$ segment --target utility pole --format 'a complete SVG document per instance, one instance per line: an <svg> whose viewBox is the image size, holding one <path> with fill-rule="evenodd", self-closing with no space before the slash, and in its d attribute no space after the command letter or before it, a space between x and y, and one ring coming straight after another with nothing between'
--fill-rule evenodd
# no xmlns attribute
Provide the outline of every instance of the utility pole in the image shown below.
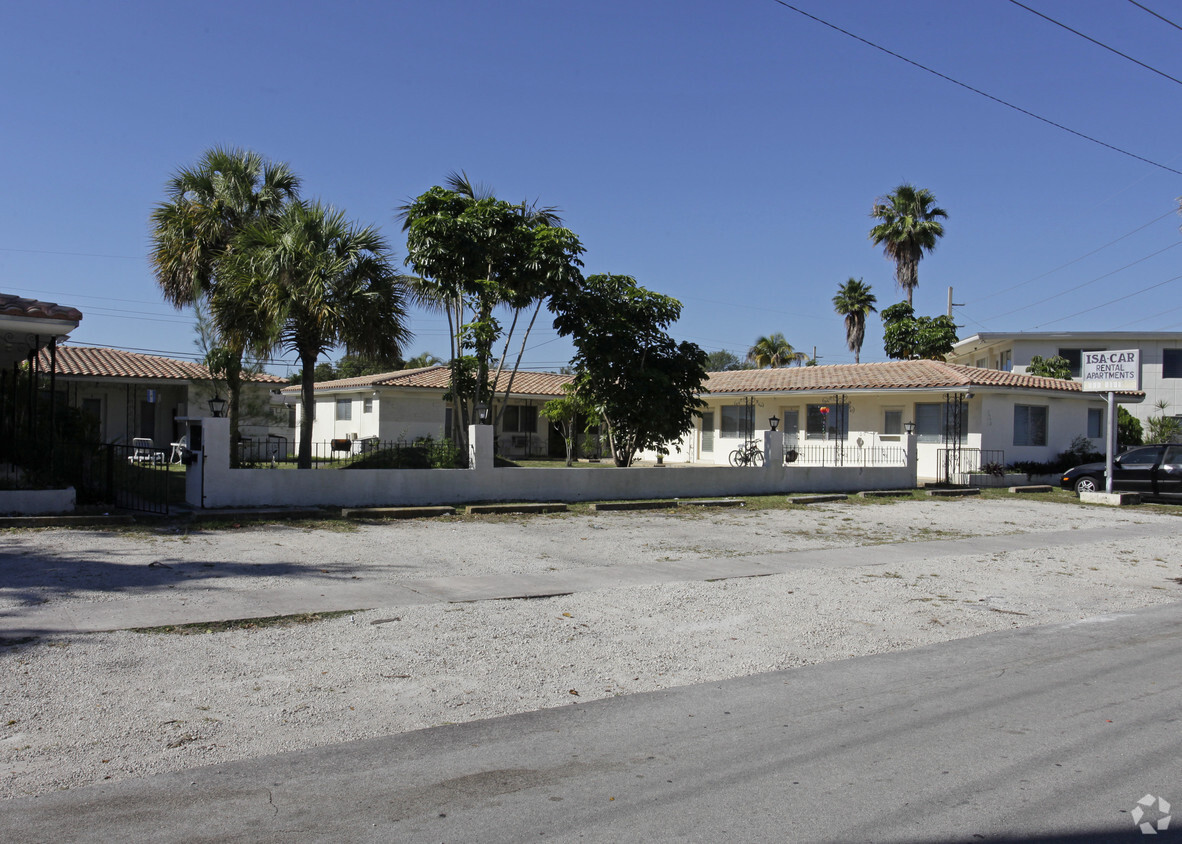
<svg viewBox="0 0 1182 844"><path fill-rule="evenodd" d="M965 303L953 303L953 286L948 286L947 303L947 316L952 319L953 315L953 307L963 307Z"/></svg>

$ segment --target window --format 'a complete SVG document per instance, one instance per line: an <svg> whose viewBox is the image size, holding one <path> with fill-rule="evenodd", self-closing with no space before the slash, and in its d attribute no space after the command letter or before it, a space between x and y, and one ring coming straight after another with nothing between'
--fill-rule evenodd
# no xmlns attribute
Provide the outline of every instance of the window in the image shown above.
<svg viewBox="0 0 1182 844"><path fill-rule="evenodd" d="M987 368L988 359L983 357L976 360L974 365L978 368Z"/></svg>
<svg viewBox="0 0 1182 844"><path fill-rule="evenodd" d="M1163 349L1162 372L1162 378L1182 378L1182 349Z"/></svg>
<svg viewBox="0 0 1182 844"><path fill-rule="evenodd" d="M1087 414L1087 437L1094 439L1104 439L1106 427L1106 411L1102 408L1089 408Z"/></svg>
<svg viewBox="0 0 1182 844"><path fill-rule="evenodd" d="M888 409L884 410L883 435L900 435L902 432L902 409Z"/></svg>
<svg viewBox="0 0 1182 844"><path fill-rule="evenodd" d="M714 413L711 411L703 411L701 419L701 451L704 453L712 453L714 445Z"/></svg>
<svg viewBox="0 0 1182 844"><path fill-rule="evenodd" d="M373 409L373 397L366 397L363 401L363 413L367 414L372 413Z"/></svg>
<svg viewBox="0 0 1182 844"><path fill-rule="evenodd" d="M1012 371L1012 350L1007 350L1000 353L999 358L999 364L998 369L1002 371Z"/></svg>
<svg viewBox="0 0 1182 844"><path fill-rule="evenodd" d="M531 406L512 406L506 406L502 420L502 431L514 433L537 433L538 408Z"/></svg>
<svg viewBox="0 0 1182 844"><path fill-rule="evenodd" d="M725 438L745 438L754 426L749 424L748 413L748 405L731 405L721 407L721 424L720 437Z"/></svg>
<svg viewBox="0 0 1182 844"><path fill-rule="evenodd" d="M1015 405L1014 412L1014 446L1045 446L1047 442L1047 418L1048 408L1044 406Z"/></svg>
<svg viewBox="0 0 1182 844"><path fill-rule="evenodd" d="M84 398L81 403L81 410L83 414L92 418L95 423L101 422L101 413L102 403L100 398Z"/></svg>
<svg viewBox="0 0 1182 844"><path fill-rule="evenodd" d="M335 419L338 421L349 421L352 417L352 403L351 399L338 399L336 402L336 408Z"/></svg>
<svg viewBox="0 0 1182 844"><path fill-rule="evenodd" d="M944 438L944 405L940 403L917 403L915 407L915 417L917 442L942 442Z"/></svg>
<svg viewBox="0 0 1182 844"><path fill-rule="evenodd" d="M848 405L810 404L806 406L806 439L828 438L832 439L844 438L848 430Z"/></svg>
<svg viewBox="0 0 1182 844"><path fill-rule="evenodd" d="M1082 354L1082 350L1077 348L1059 348L1056 353L1068 362L1070 369L1070 373L1073 378L1078 378L1081 374Z"/></svg>

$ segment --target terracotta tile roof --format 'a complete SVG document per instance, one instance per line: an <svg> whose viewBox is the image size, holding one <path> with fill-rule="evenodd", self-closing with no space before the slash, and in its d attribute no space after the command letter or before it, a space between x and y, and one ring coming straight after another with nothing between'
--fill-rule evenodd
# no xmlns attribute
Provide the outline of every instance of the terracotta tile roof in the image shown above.
<svg viewBox="0 0 1182 844"><path fill-rule="evenodd" d="M193 362L114 349L62 345L58 347L56 355L57 375L64 377L94 377L191 380L210 379L209 371L203 365ZM287 379L264 373L249 380L264 383L287 383ZM39 355L41 367L49 368L49 350L42 350Z"/></svg>
<svg viewBox="0 0 1182 844"><path fill-rule="evenodd" d="M976 386L1014 387L1069 392L1081 392L1079 382L1054 379L927 360L750 370L710 373L706 388L713 393L745 393L812 391L915 389L945 389Z"/></svg>
<svg viewBox="0 0 1182 844"><path fill-rule="evenodd" d="M450 372L447 366L428 367L383 373L355 378L320 382L315 385L316 391L331 391L385 387L403 387L447 390L449 383ZM512 382L513 395L562 396L562 385L571 381L572 376L544 372L518 371ZM508 384L510 372L502 372L495 389L502 392ZM285 389L285 393L300 391L297 385Z"/></svg>
<svg viewBox="0 0 1182 844"><path fill-rule="evenodd" d="M81 321L83 317L82 313L74 308L32 299L24 298L9 294L0 294L0 315L45 319L53 319L77 323Z"/></svg>

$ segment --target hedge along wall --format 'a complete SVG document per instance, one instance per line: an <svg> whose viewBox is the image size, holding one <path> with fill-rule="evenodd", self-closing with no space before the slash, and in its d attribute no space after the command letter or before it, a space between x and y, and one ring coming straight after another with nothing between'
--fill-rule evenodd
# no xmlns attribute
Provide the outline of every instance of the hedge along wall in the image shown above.
<svg viewBox="0 0 1182 844"><path fill-rule="evenodd" d="M362 470L229 469L229 428L227 419L203 419L204 451L187 471L187 500L191 505L208 508L282 506L406 506L501 501L586 501L667 498L690 498L911 488L916 486L916 453L914 437L907 444L907 465L896 467L799 467L783 463L783 433L765 432L766 466L751 468L700 466L669 468L494 468L492 426L471 426L472 468L461 470L420 469Z"/></svg>

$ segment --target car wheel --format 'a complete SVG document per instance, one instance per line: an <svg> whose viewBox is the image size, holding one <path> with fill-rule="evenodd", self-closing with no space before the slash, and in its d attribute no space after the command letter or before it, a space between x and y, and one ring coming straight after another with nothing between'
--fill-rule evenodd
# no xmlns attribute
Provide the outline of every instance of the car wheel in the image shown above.
<svg viewBox="0 0 1182 844"><path fill-rule="evenodd" d="M1098 482L1096 478L1091 476L1083 476L1076 481L1075 486L1076 493L1087 492L1095 492L1099 490Z"/></svg>

